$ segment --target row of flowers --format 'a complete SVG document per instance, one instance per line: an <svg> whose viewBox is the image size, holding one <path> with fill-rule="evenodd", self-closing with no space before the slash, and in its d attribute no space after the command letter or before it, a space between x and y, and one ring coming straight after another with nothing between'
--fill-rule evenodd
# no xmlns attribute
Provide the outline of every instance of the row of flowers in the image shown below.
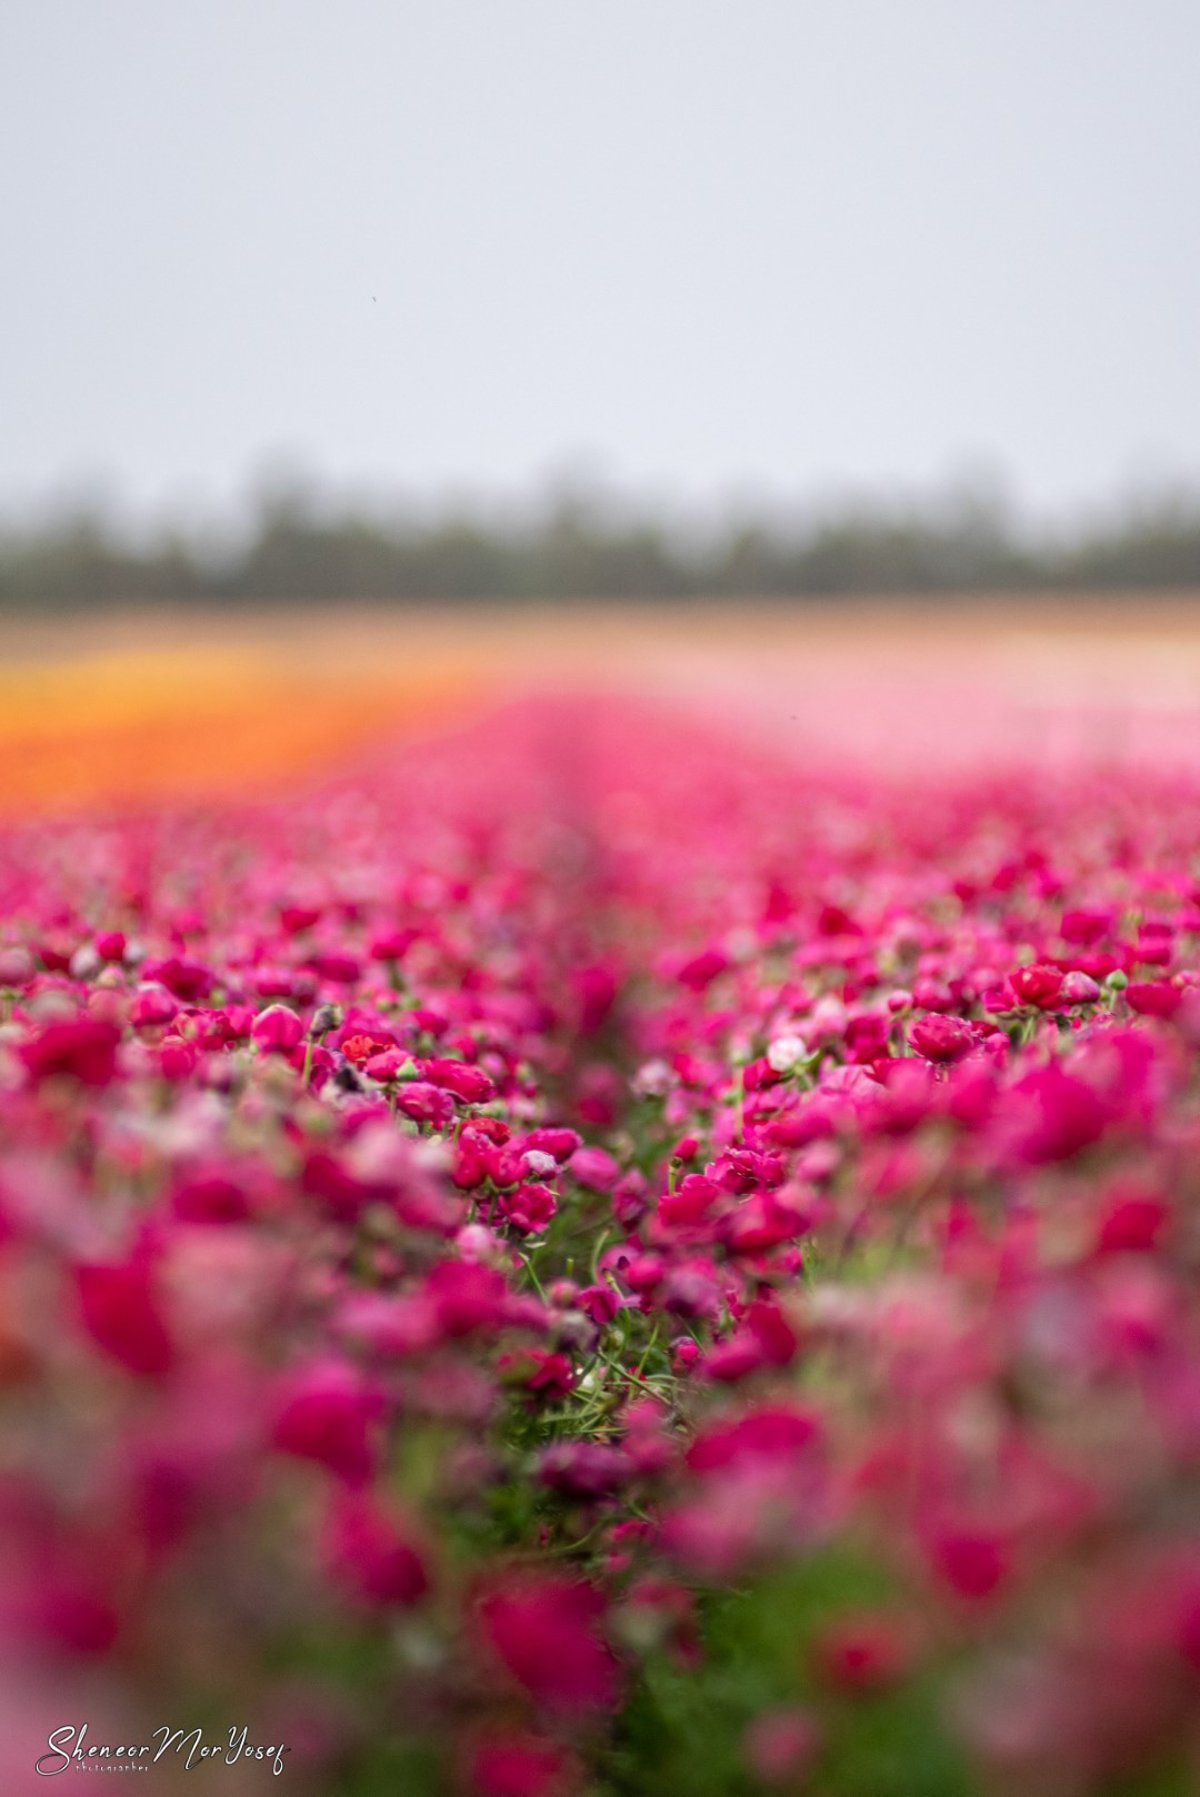
<svg viewBox="0 0 1200 1797"><path fill-rule="evenodd" d="M6 826L0 876L0 1631L30 1768L49 1728L87 1713L95 1739L133 1738L167 1716L241 1720L291 1747L286 1773L301 1789L558 1797L574 1792L1185 1793L1198 1775L1200 1672L1200 874L1190 821L1200 781L1103 768L899 780L797 768L693 723L616 701L527 702L457 738L400 753L286 800Z"/></svg>

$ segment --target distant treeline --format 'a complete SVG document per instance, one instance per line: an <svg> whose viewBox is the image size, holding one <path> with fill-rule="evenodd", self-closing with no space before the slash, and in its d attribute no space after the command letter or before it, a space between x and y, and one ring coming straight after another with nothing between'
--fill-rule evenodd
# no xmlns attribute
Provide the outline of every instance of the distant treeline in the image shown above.
<svg viewBox="0 0 1200 1797"><path fill-rule="evenodd" d="M231 605L292 601L581 599L759 595L804 598L824 595L1176 589L1200 589L1200 498L1173 499L1131 508L1112 521L1040 538L1014 527L1001 511L968 502L921 511L865 506L789 524L763 521L732 525L704 546L659 523L615 520L584 500L566 500L537 521L503 526L478 515L390 522L355 511L333 516L296 499L266 502L239 548L216 554L204 541L173 531L134 548L97 515L80 515L32 530L0 529L0 608L40 612L162 602Z"/></svg>

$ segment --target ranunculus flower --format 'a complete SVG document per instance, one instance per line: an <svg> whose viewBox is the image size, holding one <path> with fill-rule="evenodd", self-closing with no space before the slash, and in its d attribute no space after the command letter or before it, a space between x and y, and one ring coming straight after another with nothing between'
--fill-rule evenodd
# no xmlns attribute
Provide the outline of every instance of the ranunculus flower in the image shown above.
<svg viewBox="0 0 1200 1797"><path fill-rule="evenodd" d="M22 1046L21 1056L30 1079L35 1083L54 1078L70 1079L85 1087L104 1087L115 1078L120 1032L112 1023L88 1017L49 1024Z"/></svg>
<svg viewBox="0 0 1200 1797"><path fill-rule="evenodd" d="M679 969L677 977L681 984L693 991L702 991L729 967L728 957L719 950L708 949L685 961Z"/></svg>
<svg viewBox="0 0 1200 1797"><path fill-rule="evenodd" d="M1171 982L1167 980L1144 982L1130 982L1125 991L1125 998L1132 1010L1139 1014L1161 1018L1172 1018L1182 1003L1184 993Z"/></svg>
<svg viewBox="0 0 1200 1797"><path fill-rule="evenodd" d="M345 1360L317 1360L288 1373L280 1397L273 1433L274 1444L283 1452L322 1464L351 1486L364 1486L375 1467L378 1453L377 1428L384 1406L380 1392L358 1369Z"/></svg>
<svg viewBox="0 0 1200 1797"><path fill-rule="evenodd" d="M356 1597L376 1605L408 1607L416 1603L429 1591L430 1581L424 1557L416 1543L415 1533L361 1492L336 1491L331 1498L324 1526L323 1546L326 1562L333 1577Z"/></svg>
<svg viewBox="0 0 1200 1797"><path fill-rule="evenodd" d="M975 1036L970 1025L960 1018L936 1013L928 1013L911 1022L908 1032L909 1042L916 1052L928 1060L940 1064L952 1063L963 1059L975 1045Z"/></svg>
<svg viewBox="0 0 1200 1797"><path fill-rule="evenodd" d="M1009 984L1019 1004L1048 1009L1059 998L1063 982L1063 974L1058 968L1041 964L1034 964L1019 968L1009 975Z"/></svg>
<svg viewBox="0 0 1200 1797"><path fill-rule="evenodd" d="M825 1682L852 1694L871 1694L885 1689L899 1681L910 1667L912 1654L908 1632L896 1617L885 1612L855 1612L827 1626L815 1639L813 1655L816 1668Z"/></svg>
<svg viewBox="0 0 1200 1797"><path fill-rule="evenodd" d="M168 1371L176 1358L149 1266L138 1261L119 1264L86 1263L76 1268L76 1285L82 1324L91 1338L105 1353L129 1371L155 1377Z"/></svg>
<svg viewBox="0 0 1200 1797"><path fill-rule="evenodd" d="M605 1603L596 1588L582 1581L554 1573L510 1575L494 1584L478 1602L477 1613L481 1633L489 1649L540 1709L554 1715L570 1716L610 1707L616 1701L620 1673L614 1655L600 1633Z"/></svg>
<svg viewBox="0 0 1200 1797"><path fill-rule="evenodd" d="M820 1725L811 1711L795 1706L782 1706L761 1711L748 1726L743 1736L742 1748L745 1759L754 1776L766 1785L791 1789L809 1773L820 1751L821 1743Z"/></svg>
<svg viewBox="0 0 1200 1797"><path fill-rule="evenodd" d="M929 1563L938 1578L957 1595L970 1600L981 1600L993 1596L1005 1583L1011 1568L1011 1552L1005 1540L996 1532L978 1528L944 1527L931 1530L927 1548Z"/></svg>
<svg viewBox="0 0 1200 1797"><path fill-rule="evenodd" d="M1102 1254L1138 1252L1149 1253L1157 1247L1169 1223L1171 1207L1162 1196L1153 1193L1119 1192L1113 1195L1100 1214L1096 1231L1096 1252Z"/></svg>
<svg viewBox="0 0 1200 1797"><path fill-rule="evenodd" d="M554 1193L545 1186L537 1183L526 1183L502 1195L499 1202L501 1211L507 1221L524 1234L533 1234L542 1232L554 1218L558 1207Z"/></svg>
<svg viewBox="0 0 1200 1797"><path fill-rule="evenodd" d="M610 1192L620 1175L620 1167L608 1152L598 1147L585 1146L575 1150L568 1163L568 1169L574 1179L585 1188L598 1193Z"/></svg>
<svg viewBox="0 0 1200 1797"><path fill-rule="evenodd" d="M424 1064L424 1077L432 1084L452 1093L466 1103L477 1104L488 1103L495 1095L495 1083L484 1070L467 1062L434 1058Z"/></svg>
<svg viewBox="0 0 1200 1797"><path fill-rule="evenodd" d="M582 1145L582 1139L574 1129L539 1127L529 1132L524 1138L524 1148L547 1152L560 1164L568 1160Z"/></svg>
<svg viewBox="0 0 1200 1797"><path fill-rule="evenodd" d="M473 1742L466 1756L463 1775L468 1797L567 1797L578 1788L570 1758L560 1745L509 1729L502 1733L490 1732Z"/></svg>
<svg viewBox="0 0 1200 1797"><path fill-rule="evenodd" d="M251 1037L261 1053L274 1053L287 1054L299 1045L304 1035L304 1026L301 1017L286 1005L276 1004L270 1006L259 1014L251 1028Z"/></svg>
<svg viewBox="0 0 1200 1797"><path fill-rule="evenodd" d="M493 1269L472 1261L442 1261L428 1274L425 1289L434 1306L439 1328L446 1337L456 1339L495 1327L504 1315L507 1290L503 1276Z"/></svg>
<svg viewBox="0 0 1200 1797"><path fill-rule="evenodd" d="M446 1128L454 1113L454 1098L448 1091L423 1080L413 1080L399 1084L394 1101L398 1112L416 1122L429 1124L438 1129Z"/></svg>

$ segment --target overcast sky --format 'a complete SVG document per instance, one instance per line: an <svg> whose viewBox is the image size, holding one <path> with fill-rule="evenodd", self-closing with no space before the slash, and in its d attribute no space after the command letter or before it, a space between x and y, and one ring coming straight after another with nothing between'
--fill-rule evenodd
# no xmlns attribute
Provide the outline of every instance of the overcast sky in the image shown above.
<svg viewBox="0 0 1200 1797"><path fill-rule="evenodd" d="M589 459L621 487L703 504L719 495L933 487L972 464L1004 469L1024 505L1057 512L1158 477L1200 482L1200 4L1195 0L266 0L3 0L0 40L0 502L6 509L100 475L133 507L226 505L266 457L287 451L341 487L514 492L562 464Z"/></svg>

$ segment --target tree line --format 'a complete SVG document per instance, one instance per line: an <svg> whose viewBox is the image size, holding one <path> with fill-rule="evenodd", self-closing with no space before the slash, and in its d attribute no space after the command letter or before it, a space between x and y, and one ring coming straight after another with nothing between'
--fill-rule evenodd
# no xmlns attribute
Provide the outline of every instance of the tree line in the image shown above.
<svg viewBox="0 0 1200 1797"><path fill-rule="evenodd" d="M0 528L0 607L10 611L72 611L142 603L252 604L293 602L644 599L751 595L801 599L841 595L911 595L1200 589L1200 498L1167 498L1058 535L1030 536L995 508L970 502L925 510L862 504L790 524L762 519L734 523L709 542L688 539L659 522L612 518L585 499L567 498L535 522L500 524L478 514L389 521L351 509L330 515L302 498L266 501L240 546L221 552L174 529L134 546L100 515L85 513L32 529Z"/></svg>

